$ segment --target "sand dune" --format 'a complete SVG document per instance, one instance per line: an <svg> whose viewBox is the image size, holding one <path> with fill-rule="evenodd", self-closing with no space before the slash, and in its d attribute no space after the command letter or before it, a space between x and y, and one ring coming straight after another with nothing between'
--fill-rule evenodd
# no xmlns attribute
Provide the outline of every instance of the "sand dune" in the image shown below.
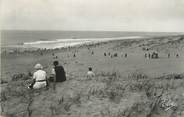
<svg viewBox="0 0 184 117"><path fill-rule="evenodd" d="M143 39L132 39L111 41L79 46L70 48L49 50L37 50L29 52L13 53L7 53L2 55L2 76L1 83L2 91L1 100L2 104L1 109L2 114L8 116L27 117L33 117L37 116L42 117L60 116L65 117L74 117L78 116L83 117L151 117L162 117L175 116L180 117L184 116L183 106L184 98L184 45L184 36L170 36L166 37ZM30 78L26 73L34 71L33 66L38 62L42 64L49 75L52 67L52 63L54 59L52 55L53 53L57 56L59 61L65 68L67 75L67 81L63 83L57 83L55 91L53 88L53 84L51 82L49 89L44 89L36 91L28 90L26 87L30 80ZM96 77L93 79L87 79L86 76L87 69L89 66L93 67ZM154 52L158 52L159 57L156 59L145 58L145 53L151 53ZM168 59L168 53L170 53L170 57ZM179 53L179 57L175 56ZM127 52L127 57L124 56ZM73 56L75 52L76 57ZM105 52L107 55L103 56Z"/></svg>

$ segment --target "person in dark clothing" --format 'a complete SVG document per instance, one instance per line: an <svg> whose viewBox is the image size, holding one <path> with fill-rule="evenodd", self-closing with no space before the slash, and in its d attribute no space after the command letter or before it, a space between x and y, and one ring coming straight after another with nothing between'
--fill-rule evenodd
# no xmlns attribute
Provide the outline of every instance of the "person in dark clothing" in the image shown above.
<svg viewBox="0 0 184 117"><path fill-rule="evenodd" d="M104 56L106 56L106 53L104 53Z"/></svg>
<svg viewBox="0 0 184 117"><path fill-rule="evenodd" d="M170 52L168 55L168 58L170 58Z"/></svg>
<svg viewBox="0 0 184 117"><path fill-rule="evenodd" d="M75 52L73 56L74 57L76 57Z"/></svg>
<svg viewBox="0 0 184 117"><path fill-rule="evenodd" d="M54 67L52 70L52 74L54 75L54 81L57 82L62 82L66 81L66 77L64 68L62 67L64 66L59 65L59 62L58 61L54 61L53 63Z"/></svg>
<svg viewBox="0 0 184 117"><path fill-rule="evenodd" d="M151 57L151 54L149 52L148 56L150 60Z"/></svg>
<svg viewBox="0 0 184 117"><path fill-rule="evenodd" d="M128 53L125 53L125 57L126 59L128 55L126 54Z"/></svg>
<svg viewBox="0 0 184 117"><path fill-rule="evenodd" d="M176 54L176 58L180 57L179 56L179 54Z"/></svg>
<svg viewBox="0 0 184 117"><path fill-rule="evenodd" d="M116 53L115 52L114 57L117 57L119 55Z"/></svg>

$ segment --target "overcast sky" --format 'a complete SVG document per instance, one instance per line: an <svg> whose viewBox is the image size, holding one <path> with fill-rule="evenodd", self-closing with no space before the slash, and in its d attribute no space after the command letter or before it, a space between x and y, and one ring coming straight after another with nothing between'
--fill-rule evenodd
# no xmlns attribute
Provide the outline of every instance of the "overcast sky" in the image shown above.
<svg viewBox="0 0 184 117"><path fill-rule="evenodd" d="M184 32L184 0L1 0L0 9L1 7L1 21L0 19L2 29L14 29L49 30L98 30L121 31L151 31L180 32Z"/></svg>

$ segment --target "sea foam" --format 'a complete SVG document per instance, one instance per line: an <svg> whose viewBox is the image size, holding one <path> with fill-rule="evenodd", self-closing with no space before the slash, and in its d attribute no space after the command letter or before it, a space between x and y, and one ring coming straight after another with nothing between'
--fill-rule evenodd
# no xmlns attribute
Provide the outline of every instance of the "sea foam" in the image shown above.
<svg viewBox="0 0 184 117"><path fill-rule="evenodd" d="M94 43L103 42L107 41L116 40L131 39L142 38L141 36L130 36L128 37L124 37L108 38L96 38L80 39L59 39L48 41L42 41L26 42L22 44L26 47L44 48L51 49L65 47L69 47L78 45L87 44Z"/></svg>

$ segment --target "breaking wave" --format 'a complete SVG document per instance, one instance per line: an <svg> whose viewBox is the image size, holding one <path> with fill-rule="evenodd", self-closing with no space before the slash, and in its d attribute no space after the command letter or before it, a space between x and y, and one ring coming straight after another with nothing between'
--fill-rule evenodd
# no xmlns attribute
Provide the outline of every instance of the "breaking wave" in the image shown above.
<svg viewBox="0 0 184 117"><path fill-rule="evenodd" d="M128 36L130 37L125 37L109 38L96 38L80 39L59 39L47 41L41 41L27 42L23 43L23 45L29 47L44 48L49 48L49 49L53 48L57 48L70 46L74 46L83 44L92 43L101 42L113 40L119 40L128 39L143 38L140 36L130 36L132 37Z"/></svg>

